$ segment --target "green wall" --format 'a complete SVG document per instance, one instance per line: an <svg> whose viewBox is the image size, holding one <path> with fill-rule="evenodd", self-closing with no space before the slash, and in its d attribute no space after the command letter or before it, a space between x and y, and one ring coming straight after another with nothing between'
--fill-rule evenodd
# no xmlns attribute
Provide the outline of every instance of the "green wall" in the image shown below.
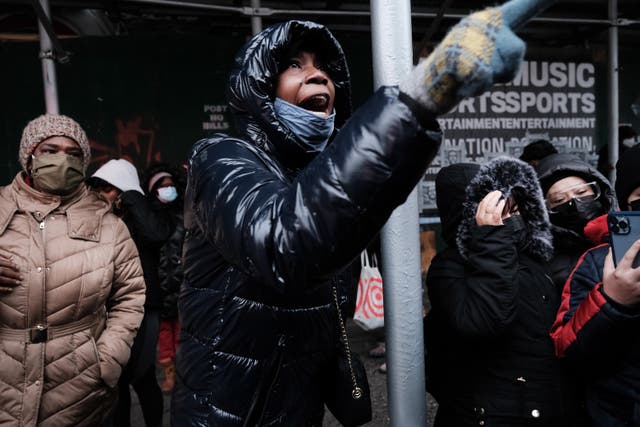
<svg viewBox="0 0 640 427"><path fill-rule="evenodd" d="M141 170L153 159L183 163L192 144L208 132L202 130L210 114L203 111L205 105L224 106L227 77L235 54L247 38L242 34L195 36L174 34L155 36L94 37L61 40L63 47L72 53L70 64L57 66L58 86L61 112L78 120L86 130L92 143L94 160L91 170L111 157L129 156ZM44 112L41 64L38 58L39 44L35 42L2 42L0 46L0 136L1 140L0 183L8 183L18 171L17 152L21 131L29 120ZM586 50L557 49L551 52L530 47L528 58L542 60L564 59L593 61L596 66L597 146L603 145L607 137L606 47L599 46ZM352 73L354 106L358 106L373 92L370 37L367 33L336 33L348 57ZM633 124L640 131L640 119L632 113L630 105L640 97L640 58L631 50L620 50L620 122ZM232 124L233 120L228 113L222 112L224 122ZM225 132L233 132L232 127Z"/></svg>
<svg viewBox="0 0 640 427"><path fill-rule="evenodd" d="M235 54L247 38L243 35L215 36L186 36L177 34L157 36L81 38L61 40L65 49L72 52L70 64L57 65L58 89L61 112L79 121L91 139L93 160L90 172L110 158L128 156L141 170L154 160L184 163L192 144L212 131L203 131L203 122L209 121L209 114L204 111L204 105L224 106L228 76ZM18 146L22 130L28 121L45 111L41 65L38 59L39 44L34 42L0 42L0 95L0 132L1 144L0 179L3 184L10 181L20 169L17 159ZM359 104L372 93L370 46L368 35L345 36L341 41L350 61L354 84L354 104ZM224 131L233 134L233 120L228 112L222 112L224 122L232 127Z"/></svg>

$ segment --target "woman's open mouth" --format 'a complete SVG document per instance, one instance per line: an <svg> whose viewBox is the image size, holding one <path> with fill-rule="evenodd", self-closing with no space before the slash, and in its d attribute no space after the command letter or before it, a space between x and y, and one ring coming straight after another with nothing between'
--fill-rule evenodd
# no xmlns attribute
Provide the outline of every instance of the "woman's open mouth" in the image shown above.
<svg viewBox="0 0 640 427"><path fill-rule="evenodd" d="M316 94L302 100L298 105L300 107L310 111L317 114L327 115L329 114L328 109L330 101L330 98L328 94Z"/></svg>

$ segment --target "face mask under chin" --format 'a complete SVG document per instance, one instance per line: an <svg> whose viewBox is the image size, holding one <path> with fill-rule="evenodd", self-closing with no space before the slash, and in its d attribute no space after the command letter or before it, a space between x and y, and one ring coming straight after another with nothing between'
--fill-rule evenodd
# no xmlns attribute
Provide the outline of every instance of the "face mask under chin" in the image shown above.
<svg viewBox="0 0 640 427"><path fill-rule="evenodd" d="M32 157L32 163L30 173L35 188L46 193L58 195L67 195L71 193L81 184L84 179L84 167L81 159L62 153L56 154L43 154L37 157Z"/></svg>
<svg viewBox="0 0 640 427"><path fill-rule="evenodd" d="M334 130L335 110L330 116L326 117L318 116L312 112L287 102L277 97L274 102L274 109L280 121L294 133L303 147L310 152L320 152L324 150Z"/></svg>

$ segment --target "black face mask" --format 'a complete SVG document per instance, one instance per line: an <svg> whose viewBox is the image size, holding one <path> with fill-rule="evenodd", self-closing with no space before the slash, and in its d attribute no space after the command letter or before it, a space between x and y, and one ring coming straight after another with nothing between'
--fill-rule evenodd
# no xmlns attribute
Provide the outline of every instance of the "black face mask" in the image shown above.
<svg viewBox="0 0 640 427"><path fill-rule="evenodd" d="M629 203L629 206L632 211L640 211L640 198Z"/></svg>
<svg viewBox="0 0 640 427"><path fill-rule="evenodd" d="M519 251L524 251L528 247L530 242L528 241L527 234L526 226L524 220L521 215L513 215L503 221L505 225L511 228L511 234L514 238L517 247Z"/></svg>
<svg viewBox="0 0 640 427"><path fill-rule="evenodd" d="M556 213L550 213L550 219L551 223L559 227L571 230L581 235L584 235L584 228L588 222L605 213L602 205L599 200L590 200L584 201L573 198L566 202L553 208Z"/></svg>

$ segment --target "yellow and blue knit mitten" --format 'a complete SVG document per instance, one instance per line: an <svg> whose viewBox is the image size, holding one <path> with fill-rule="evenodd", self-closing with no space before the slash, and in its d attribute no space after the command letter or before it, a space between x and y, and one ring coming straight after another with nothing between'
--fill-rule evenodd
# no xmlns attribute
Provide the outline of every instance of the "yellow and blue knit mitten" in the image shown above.
<svg viewBox="0 0 640 427"><path fill-rule="evenodd" d="M478 95L489 89L495 83L505 83L514 78L523 60L526 44L512 32L556 0L512 0L499 7L489 8L466 17L453 27L431 55L415 67L408 78L400 84L400 90L421 104L428 110L436 114L443 114L452 109L458 102L467 97Z"/></svg>

